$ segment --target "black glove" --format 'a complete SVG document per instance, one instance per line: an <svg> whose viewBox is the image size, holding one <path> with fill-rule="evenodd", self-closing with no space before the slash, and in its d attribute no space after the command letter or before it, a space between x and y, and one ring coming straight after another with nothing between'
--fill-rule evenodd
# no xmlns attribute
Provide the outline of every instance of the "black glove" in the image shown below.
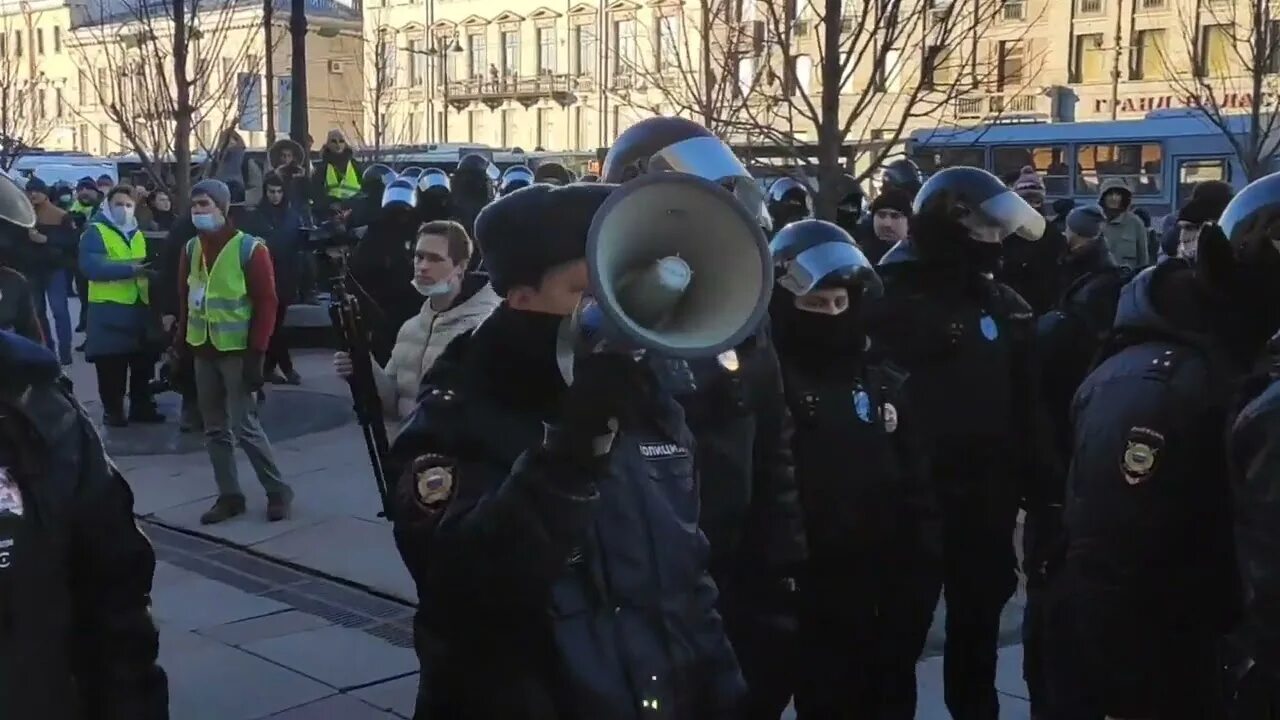
<svg viewBox="0 0 1280 720"><path fill-rule="evenodd" d="M602 352L579 357L575 361L573 382L562 398L559 425L567 431L595 436L607 434L617 427L609 421L619 421L626 417L638 399L645 396L644 379L648 367L646 361L634 359L630 354Z"/></svg>
<svg viewBox="0 0 1280 720"><path fill-rule="evenodd" d="M243 380L247 389L252 392L256 392L262 388L264 384L263 361L263 354L256 351L248 350L244 355Z"/></svg>

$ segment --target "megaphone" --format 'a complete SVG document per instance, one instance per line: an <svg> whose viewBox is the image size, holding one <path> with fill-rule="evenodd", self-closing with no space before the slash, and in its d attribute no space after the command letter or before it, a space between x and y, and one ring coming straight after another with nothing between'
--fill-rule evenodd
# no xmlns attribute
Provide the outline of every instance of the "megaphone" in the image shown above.
<svg viewBox="0 0 1280 720"><path fill-rule="evenodd" d="M767 241L756 220L732 194L713 181L681 173L660 173L638 177L613 192L594 215L585 252L591 293L562 325L558 352L562 374L572 383L572 359L585 353L649 351L665 357L688 358L714 356L739 344L757 329L766 312L773 285L773 269Z"/></svg>

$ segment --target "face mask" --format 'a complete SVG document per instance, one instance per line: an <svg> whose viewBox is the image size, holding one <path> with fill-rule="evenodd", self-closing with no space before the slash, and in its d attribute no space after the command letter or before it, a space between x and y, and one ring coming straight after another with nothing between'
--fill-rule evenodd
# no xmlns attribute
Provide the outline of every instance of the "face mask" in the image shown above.
<svg viewBox="0 0 1280 720"><path fill-rule="evenodd" d="M225 221L213 214L198 214L192 213L192 220L193 224L198 231L205 232L214 231L222 227Z"/></svg>
<svg viewBox="0 0 1280 720"><path fill-rule="evenodd" d="M423 283L415 278L411 282L412 285L419 294L425 297L435 297L449 293L453 288L452 283L447 279L435 283L429 284Z"/></svg>
<svg viewBox="0 0 1280 720"><path fill-rule="evenodd" d="M113 206L111 209L111 217L114 223L119 227L123 229L132 226L134 219L134 208L127 206Z"/></svg>

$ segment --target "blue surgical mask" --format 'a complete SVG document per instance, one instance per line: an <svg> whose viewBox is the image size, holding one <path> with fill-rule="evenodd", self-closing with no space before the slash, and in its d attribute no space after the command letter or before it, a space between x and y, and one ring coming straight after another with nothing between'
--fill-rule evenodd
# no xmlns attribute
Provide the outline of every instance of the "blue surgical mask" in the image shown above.
<svg viewBox="0 0 1280 720"><path fill-rule="evenodd" d="M213 214L200 214L192 213L192 220L193 224L198 231L205 232L215 231L221 228L224 224L224 219Z"/></svg>

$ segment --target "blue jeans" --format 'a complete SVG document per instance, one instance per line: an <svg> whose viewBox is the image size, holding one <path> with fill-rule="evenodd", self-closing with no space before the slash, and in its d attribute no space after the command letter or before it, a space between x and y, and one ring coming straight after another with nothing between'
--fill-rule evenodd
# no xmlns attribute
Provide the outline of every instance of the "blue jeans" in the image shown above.
<svg viewBox="0 0 1280 720"><path fill-rule="evenodd" d="M70 316L68 306L69 280L69 271L59 269L47 273L35 274L30 279L35 310L46 339L46 345L52 350L56 350L60 358L70 358L72 337ZM55 332L50 332L48 312L52 311Z"/></svg>

